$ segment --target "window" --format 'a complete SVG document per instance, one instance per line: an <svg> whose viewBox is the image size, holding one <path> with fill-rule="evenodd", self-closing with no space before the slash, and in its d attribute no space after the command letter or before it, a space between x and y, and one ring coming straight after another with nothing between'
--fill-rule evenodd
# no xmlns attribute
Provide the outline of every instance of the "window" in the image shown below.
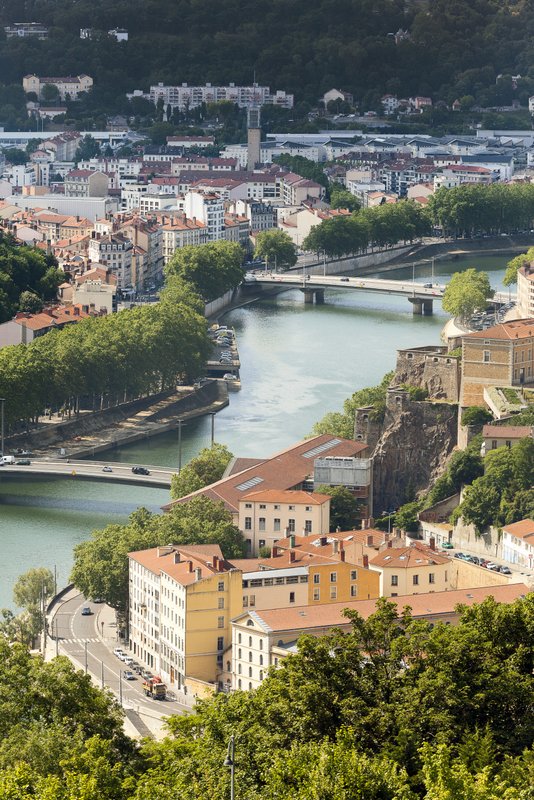
<svg viewBox="0 0 534 800"><path fill-rule="evenodd" d="M259 641L259 649L262 650L263 650L263 641L261 638ZM259 663L263 663L262 661ZM260 658L262 658L261 656Z"/></svg>
<svg viewBox="0 0 534 800"><path fill-rule="evenodd" d="M351 585L350 590L350 596L352 597L356 597L357 595L357 586L355 585Z"/></svg>
<svg viewBox="0 0 534 800"><path fill-rule="evenodd" d="M312 510L311 507L312 506L306 506L305 509L306 512L310 512Z"/></svg>
<svg viewBox="0 0 534 800"><path fill-rule="evenodd" d="M313 583L315 584L319 584L320 582L320 575L317 573L313 575Z"/></svg>
<svg viewBox="0 0 534 800"><path fill-rule="evenodd" d="M489 363L490 361L490 351L488 350L484 350L483 353L483 362L485 363Z"/></svg>
<svg viewBox="0 0 534 800"><path fill-rule="evenodd" d="M350 575L350 579L353 580L357 580L357 570L351 570Z"/></svg>
<svg viewBox="0 0 534 800"><path fill-rule="evenodd" d="M274 510L280 510L280 506L279 504L275 504L274 506Z"/></svg>
<svg viewBox="0 0 534 800"><path fill-rule="evenodd" d="M252 677L253 672L252 667L249 667L249 677ZM252 686L249 683L250 687Z"/></svg>
<svg viewBox="0 0 534 800"><path fill-rule="evenodd" d="M220 597L222 598L218 598L218 609L224 609L224 597Z"/></svg>
<svg viewBox="0 0 534 800"><path fill-rule="evenodd" d="M333 583L337 582L337 574L336 572L332 572L331 574L330 572L330 582Z"/></svg>
<svg viewBox="0 0 534 800"><path fill-rule="evenodd" d="M249 652L249 662L251 663L253 660L253 656L252 652Z"/></svg>
<svg viewBox="0 0 534 800"><path fill-rule="evenodd" d="M291 532L295 532L295 519L288 519L288 531Z"/></svg>
<svg viewBox="0 0 534 800"><path fill-rule="evenodd" d="M242 635L240 632L238 635L238 643L241 644L242 639Z"/></svg>
<svg viewBox="0 0 534 800"><path fill-rule="evenodd" d="M497 440L492 440L492 448L490 449L497 449Z"/></svg>
<svg viewBox="0 0 534 800"><path fill-rule="evenodd" d="M429 576L429 582L430 584L434 584L435 582L435 575L434 573L430 573Z"/></svg>
<svg viewBox="0 0 534 800"><path fill-rule="evenodd" d="M243 608L247 608L248 606L248 596L243 596ZM240 638L239 641L241 641Z"/></svg>
<svg viewBox="0 0 534 800"><path fill-rule="evenodd" d="M330 599L332 600L337 599L337 587L333 586L331 587L330 588Z"/></svg>
<svg viewBox="0 0 534 800"><path fill-rule="evenodd" d="M241 674L242 672L242 666L240 662L238 665L238 674ZM239 685L241 682L242 681L239 681Z"/></svg>
<svg viewBox="0 0 534 800"><path fill-rule="evenodd" d="M394 586L398 586L398 576L396 575L392 575L391 578L391 585Z"/></svg>
<svg viewBox="0 0 534 800"><path fill-rule="evenodd" d="M412 580L414 586L419 585L419 576L417 575L413 575Z"/></svg>
<svg viewBox="0 0 534 800"><path fill-rule="evenodd" d="M288 507L289 511L293 511L295 510L295 506L293 505L289 505Z"/></svg>
<svg viewBox="0 0 534 800"><path fill-rule="evenodd" d="M224 591L225 586L224 581L219 581L218 584L218 591Z"/></svg>
<svg viewBox="0 0 534 800"><path fill-rule="evenodd" d="M252 528L252 518L250 517L245 517L245 530L251 530Z"/></svg>
<svg viewBox="0 0 534 800"><path fill-rule="evenodd" d="M259 525L258 530L261 531L265 531L266 527L266 520L264 517L260 517L259 520Z"/></svg>
<svg viewBox="0 0 534 800"><path fill-rule="evenodd" d="M312 532L312 520L307 520L306 519L304 528L306 533L308 533L308 534Z"/></svg>
<svg viewBox="0 0 534 800"><path fill-rule="evenodd" d="M250 607L255 607L255 595L250 595L249 599L249 603Z"/></svg>
<svg viewBox="0 0 534 800"><path fill-rule="evenodd" d="M266 504L260 504L259 507L261 509L266 509Z"/></svg>
<svg viewBox="0 0 534 800"><path fill-rule="evenodd" d="M320 588L319 590L318 588L313 590L313 600L315 601L319 601L320 599Z"/></svg>
<svg viewBox="0 0 534 800"><path fill-rule="evenodd" d="M289 602L291 603L295 603L295 592L293 591L292 590L289 594Z"/></svg>
<svg viewBox="0 0 534 800"><path fill-rule="evenodd" d="M279 532L281 528L280 527L280 518L274 518L273 523L273 529L275 532Z"/></svg>
<svg viewBox="0 0 534 800"><path fill-rule="evenodd" d="M505 444L507 448L511 448L511 441L506 439Z"/></svg>
<svg viewBox="0 0 534 800"><path fill-rule="evenodd" d="M262 681L263 679L263 670L260 670L259 673L259 680Z"/></svg>
<svg viewBox="0 0 534 800"><path fill-rule="evenodd" d="M245 508L250 509L252 508L252 504L250 503L245 503Z"/></svg>
<svg viewBox="0 0 534 800"><path fill-rule="evenodd" d="M224 628L225 626L225 620L224 616L219 616L218 619L218 628Z"/></svg>
<svg viewBox="0 0 534 800"><path fill-rule="evenodd" d="M224 649L224 637L218 637L217 642L217 651L218 649L220 651Z"/></svg>
<svg viewBox="0 0 534 800"><path fill-rule="evenodd" d="M261 548L265 547L265 540L263 539L259 539L258 545L260 549Z"/></svg>

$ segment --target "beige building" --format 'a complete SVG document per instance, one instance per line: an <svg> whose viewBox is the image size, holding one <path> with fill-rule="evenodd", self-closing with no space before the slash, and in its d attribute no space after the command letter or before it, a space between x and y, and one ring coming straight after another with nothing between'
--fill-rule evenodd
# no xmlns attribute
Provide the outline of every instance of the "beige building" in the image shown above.
<svg viewBox="0 0 534 800"><path fill-rule="evenodd" d="M72 293L72 302L75 304L80 304L85 311L93 308L98 312L103 312L110 315L116 308L115 301L117 286L117 278L108 270L98 268L94 268L87 271L80 275L76 276Z"/></svg>
<svg viewBox="0 0 534 800"><path fill-rule="evenodd" d="M517 310L521 317L526 318L534 318L534 270L532 264L529 264L519 270L517 276Z"/></svg>
<svg viewBox="0 0 534 800"><path fill-rule="evenodd" d="M533 438L534 434L534 428L527 426L514 426L492 425L483 425L482 438L483 436L482 455L484 455L490 451L504 446L509 448L520 442L523 439L527 437Z"/></svg>
<svg viewBox="0 0 534 800"><path fill-rule="evenodd" d="M299 636L304 635L325 636L335 628L349 633L353 626L343 613L347 608L358 612L365 620L376 611L376 599L345 603L335 603L311 608L307 606L245 612L232 621L232 658L225 656L227 671L224 678L227 689L250 690L257 688L265 678L269 669L277 667L285 656L297 652ZM529 590L524 583L505 585L414 595L400 596L392 600L397 606L399 617L406 606L410 607L413 618L438 623L455 624L459 618L458 605L471 606L482 602L488 597L493 597L497 602L511 603L527 595Z"/></svg>
<svg viewBox="0 0 534 800"><path fill-rule="evenodd" d="M109 190L109 179L107 175L101 172L97 171L81 169L75 169L66 174L64 182L64 194L68 197L107 197Z"/></svg>
<svg viewBox="0 0 534 800"><path fill-rule="evenodd" d="M24 76L22 83L24 91L27 93L34 92L40 99L44 85L53 85L57 87L60 98L63 101L69 98L73 100L77 99L79 94L90 91L93 85L93 80L90 76L83 74L74 77L70 76L64 77L39 77L33 74Z"/></svg>
<svg viewBox="0 0 534 800"><path fill-rule="evenodd" d="M414 542L410 546L402 548L387 548L380 552L369 561L369 569L379 573L380 579L379 595L386 597L396 597L400 595L412 595L424 593L449 591L451 584L451 561L449 557L439 553L433 548L419 542Z"/></svg>
<svg viewBox="0 0 534 800"><path fill-rule="evenodd" d="M204 244L207 240L207 229L205 224L199 220L195 219L188 219L184 213L177 217L167 217L164 213L161 217L162 244L163 254L163 261L165 265L171 260L176 250L185 246Z"/></svg>
<svg viewBox="0 0 534 800"><path fill-rule="evenodd" d="M218 673L222 668L223 653L230 644L230 621L241 612L241 572L226 566L220 548L216 545L168 546L129 553L130 592L129 645L133 657L159 675L174 690L187 690L188 685L208 684L214 689Z"/></svg>
<svg viewBox="0 0 534 800"><path fill-rule="evenodd" d="M484 388L495 386L519 386L534 384L534 318L501 323L486 330L472 333L462 337L462 373L460 406L465 407L484 404Z"/></svg>
<svg viewBox="0 0 534 800"><path fill-rule="evenodd" d="M318 534L328 533L329 527L331 496L301 491L286 491L270 489L246 494L239 503L239 518L238 525L244 536L250 543L251 554L256 554L265 546L271 548L276 541L289 533Z"/></svg>

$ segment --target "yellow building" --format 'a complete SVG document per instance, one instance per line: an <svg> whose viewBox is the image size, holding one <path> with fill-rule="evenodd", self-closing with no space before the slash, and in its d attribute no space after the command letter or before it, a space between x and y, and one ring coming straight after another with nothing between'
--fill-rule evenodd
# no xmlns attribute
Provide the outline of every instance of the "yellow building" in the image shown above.
<svg viewBox="0 0 534 800"><path fill-rule="evenodd" d="M449 591L452 571L451 559L425 544L414 542L409 547L395 548L391 547L381 551L369 561L369 569L379 575L380 579L379 595L386 597L396 597L402 595L414 595L422 593Z"/></svg>
<svg viewBox="0 0 534 800"><path fill-rule="evenodd" d="M230 621L242 611L242 585L241 572L227 566L218 545L179 546L167 545L129 554L130 590L129 645L134 658L157 674L173 689L182 690L191 682L215 685L217 674L222 665L222 654L230 643Z"/></svg>
<svg viewBox="0 0 534 800"><path fill-rule="evenodd" d="M534 319L530 318L501 323L486 330L472 333L462 337L462 358L461 407L466 407L484 404L484 389L493 386L521 386L534 384Z"/></svg>

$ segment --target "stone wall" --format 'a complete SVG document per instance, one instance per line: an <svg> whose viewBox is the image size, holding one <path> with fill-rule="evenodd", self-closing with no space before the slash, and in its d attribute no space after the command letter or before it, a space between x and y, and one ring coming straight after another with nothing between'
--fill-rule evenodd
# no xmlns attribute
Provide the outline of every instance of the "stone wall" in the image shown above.
<svg viewBox="0 0 534 800"><path fill-rule="evenodd" d="M469 589L481 587L506 585L512 582L517 582L517 578L512 579L512 576L507 576L501 573L490 570L460 559L452 559L451 564L451 574L450 585L451 589Z"/></svg>
<svg viewBox="0 0 534 800"><path fill-rule="evenodd" d="M479 536L476 533L474 525L464 523L461 518L454 528L452 539L455 547L460 550L465 549L472 553L476 554L488 559L495 558L503 559L502 542L502 538L499 534L498 529L493 528Z"/></svg>
<svg viewBox="0 0 534 800"><path fill-rule="evenodd" d="M374 507L376 516L383 510L397 507L410 500L419 492L427 489L442 472L444 463L456 444L457 406L445 403L417 402L410 399L406 391L394 387L388 390L386 411L379 438L374 451L373 460Z"/></svg>
<svg viewBox="0 0 534 800"><path fill-rule="evenodd" d="M459 360L449 355L446 347L428 346L397 351L397 359L395 380L398 385L407 384L425 389L428 393L430 399L447 400L457 404L459 397L460 375Z"/></svg>

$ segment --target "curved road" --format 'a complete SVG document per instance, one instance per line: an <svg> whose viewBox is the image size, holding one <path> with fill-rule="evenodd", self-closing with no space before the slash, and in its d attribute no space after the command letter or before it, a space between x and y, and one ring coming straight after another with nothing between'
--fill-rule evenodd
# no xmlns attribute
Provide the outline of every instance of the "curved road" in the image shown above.
<svg viewBox="0 0 534 800"><path fill-rule="evenodd" d="M56 604L48 618L48 637L47 650L48 656L65 655L79 668L90 674L95 682L103 688L110 689L124 709L128 718L140 735L147 736L152 732L143 721L143 717L155 719L188 712L189 707L175 700L158 701L145 697L142 688L142 678L137 675L135 680L129 681L122 679L122 673L126 666L112 653L115 647L121 646L114 621L114 612L107 606L88 601L76 590L71 590L62 601ZM93 613L89 616L82 616L81 609L88 606Z"/></svg>

